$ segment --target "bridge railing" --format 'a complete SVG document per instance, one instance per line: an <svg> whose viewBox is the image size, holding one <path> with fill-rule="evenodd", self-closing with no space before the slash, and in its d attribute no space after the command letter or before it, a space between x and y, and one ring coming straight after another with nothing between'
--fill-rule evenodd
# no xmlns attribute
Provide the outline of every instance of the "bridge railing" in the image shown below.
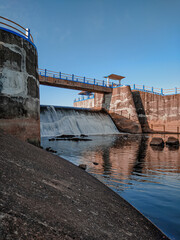
<svg viewBox="0 0 180 240"><path fill-rule="evenodd" d="M84 101L85 100L94 99L94 94L89 96L84 96L74 99L74 102Z"/></svg>
<svg viewBox="0 0 180 240"><path fill-rule="evenodd" d="M101 80L90 78L79 76L72 74L68 74L60 72L51 71L46 69L39 69L39 75L45 77L50 77L64 80L68 80L71 81L84 83L94 85L106 87L108 87L106 82L105 80ZM109 84L109 87L112 87L113 83L111 81Z"/></svg>
<svg viewBox="0 0 180 240"><path fill-rule="evenodd" d="M3 28L1 26L2 30L4 28L5 30L12 30L21 35L25 38L26 38L33 43L34 43L33 37L32 36L30 32L30 29L22 27L22 26L15 22L7 18L0 16L0 25L4 26L3 27Z"/></svg>
<svg viewBox="0 0 180 240"><path fill-rule="evenodd" d="M65 80L84 83L94 85L106 87L111 88L115 88L123 86L130 86L131 88L131 90L136 90L140 91L147 92L160 95L167 95L180 94L180 88L174 87L176 88L168 89L158 88L142 85L137 84L125 85L117 84L117 82L111 81L109 82L109 86L107 86L107 82L104 80L98 80L96 79L79 76L72 74L68 74L60 72L51 71L46 69L39 69L39 75L45 77L50 77Z"/></svg>
<svg viewBox="0 0 180 240"><path fill-rule="evenodd" d="M131 89L132 90L136 90L140 91L147 92L160 95L167 95L180 94L180 88L175 87L175 88L170 89L158 88L151 87L143 85L133 84L134 85L130 85Z"/></svg>

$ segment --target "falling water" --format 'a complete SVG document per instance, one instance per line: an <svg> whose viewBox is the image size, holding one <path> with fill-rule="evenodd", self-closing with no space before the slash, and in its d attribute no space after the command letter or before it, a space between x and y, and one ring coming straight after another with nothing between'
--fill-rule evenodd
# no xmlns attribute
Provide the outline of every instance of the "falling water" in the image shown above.
<svg viewBox="0 0 180 240"><path fill-rule="evenodd" d="M109 115L104 112L88 110L86 109L71 108L63 107L45 106L41 106L40 112L41 130L41 137L64 135L79 135L83 134L90 135L99 135L118 134L119 132L116 127Z"/></svg>

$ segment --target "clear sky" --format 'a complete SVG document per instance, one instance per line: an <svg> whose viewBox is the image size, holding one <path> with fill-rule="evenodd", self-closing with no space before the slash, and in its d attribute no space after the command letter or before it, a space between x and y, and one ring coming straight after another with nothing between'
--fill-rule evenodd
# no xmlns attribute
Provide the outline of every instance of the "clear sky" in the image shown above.
<svg viewBox="0 0 180 240"><path fill-rule="evenodd" d="M25 27L29 27L34 38L38 51L39 67L61 72L100 79L104 76L113 73L126 76L122 83L130 84L135 83L150 86L167 88L180 87L180 0L50 0L0 0L0 15L8 18L20 24ZM40 86L40 100L41 104L46 104L64 106L72 106L74 98L78 95L78 91L50 87Z"/></svg>

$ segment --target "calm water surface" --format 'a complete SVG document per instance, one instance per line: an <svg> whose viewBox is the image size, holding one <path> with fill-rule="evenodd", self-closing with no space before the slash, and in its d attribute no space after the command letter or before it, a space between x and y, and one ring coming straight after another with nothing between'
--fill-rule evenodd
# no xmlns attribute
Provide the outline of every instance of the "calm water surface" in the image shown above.
<svg viewBox="0 0 180 240"><path fill-rule="evenodd" d="M149 143L152 137L151 135L135 135L125 134L125 135L91 136L92 141L87 142L57 141L48 141L48 138L42 138L42 147L50 147L57 151L57 155L62 157L77 165L82 164L82 163L87 165L87 171L93 175L112 189L134 206L154 223L166 234L172 239L180 239L180 149L170 149L166 147L162 149L149 147ZM165 140L168 138L168 135L159 135ZM98 165L92 163L97 161Z"/></svg>

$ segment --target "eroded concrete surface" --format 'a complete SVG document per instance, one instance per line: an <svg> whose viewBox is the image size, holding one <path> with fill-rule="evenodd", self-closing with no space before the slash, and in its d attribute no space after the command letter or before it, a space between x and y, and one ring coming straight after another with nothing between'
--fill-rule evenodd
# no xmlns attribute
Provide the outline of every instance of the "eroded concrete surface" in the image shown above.
<svg viewBox="0 0 180 240"><path fill-rule="evenodd" d="M0 160L1 164L0 191L1 196L0 201L0 233L1 239L44 239L84 239L97 239L101 240L108 239L144 239L168 239L151 223L129 204L115 193L83 170L73 165L67 161L29 144L16 139L16 138L0 133Z"/></svg>
<svg viewBox="0 0 180 240"><path fill-rule="evenodd" d="M1 54L0 63L0 128L9 133L14 135L22 140L34 142L35 144L39 144L40 138L40 121L39 90L38 67L37 52L34 46L30 43L24 39L9 32L0 29L0 56Z"/></svg>

